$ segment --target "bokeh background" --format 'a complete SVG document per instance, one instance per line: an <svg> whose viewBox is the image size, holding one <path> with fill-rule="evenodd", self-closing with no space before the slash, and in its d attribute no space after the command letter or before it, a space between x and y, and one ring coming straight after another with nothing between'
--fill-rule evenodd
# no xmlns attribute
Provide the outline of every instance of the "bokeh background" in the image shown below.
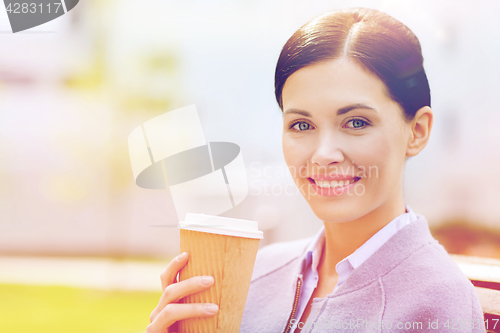
<svg viewBox="0 0 500 333"><path fill-rule="evenodd" d="M312 236L322 225L299 194L290 195L293 185L281 152L281 113L274 99L274 68L282 46L295 30L315 16L336 8L362 6L381 9L406 24L420 39L431 89L435 120L430 142L422 153L408 161L405 179L405 200L414 211L426 216L435 236L451 253L500 258L500 143L498 95L500 91L500 39L499 2L495 0L384 0L357 1L171 0L82 0L73 10L58 19L23 32L12 34L6 12L0 7L0 332L143 332L159 296L159 274L179 248L179 229L157 227L178 222L168 190L145 190L135 186L128 154L128 134L142 123L164 112L195 103L208 141L230 141L240 145L248 173L249 195L241 204L223 215L258 221L265 238L260 245Z"/></svg>

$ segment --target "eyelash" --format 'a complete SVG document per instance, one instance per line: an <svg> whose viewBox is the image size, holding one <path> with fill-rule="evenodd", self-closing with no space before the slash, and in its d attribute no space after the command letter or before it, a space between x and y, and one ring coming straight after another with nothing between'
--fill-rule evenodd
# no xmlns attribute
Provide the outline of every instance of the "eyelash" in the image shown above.
<svg viewBox="0 0 500 333"><path fill-rule="evenodd" d="M366 120L362 118L353 118L349 120L346 124L347 125L349 123L356 121L360 121L364 123L364 126L355 128L356 127L350 127L356 130L362 129L365 128L365 127L370 125L370 123Z"/></svg>
<svg viewBox="0 0 500 333"><path fill-rule="evenodd" d="M360 121L364 123L364 126L360 127L348 127L355 130L359 130L365 128L365 127L370 125L370 123L362 118L351 118L346 124L346 125L352 122L356 121ZM311 126L310 124L306 122L301 120L302 121L297 121L293 123L289 126L289 130L290 129L297 132L303 132L308 130L298 130L294 128L296 124L304 123L309 124L307 125Z"/></svg>

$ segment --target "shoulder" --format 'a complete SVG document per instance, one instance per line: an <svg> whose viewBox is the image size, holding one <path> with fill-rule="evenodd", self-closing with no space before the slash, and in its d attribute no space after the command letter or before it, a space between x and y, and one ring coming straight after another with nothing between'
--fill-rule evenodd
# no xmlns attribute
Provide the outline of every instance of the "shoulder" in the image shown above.
<svg viewBox="0 0 500 333"><path fill-rule="evenodd" d="M437 285L444 287L448 286L457 288L460 287L468 290L472 285L471 283L443 247L437 240L433 240L423 246L413 253L396 267L392 273L404 274L404 271L408 272L409 281L417 280L420 289L426 286L430 288Z"/></svg>
<svg viewBox="0 0 500 333"><path fill-rule="evenodd" d="M396 318L401 321L410 320L428 323L438 320L440 324L440 331L447 331L453 324L462 320L472 324L481 322L482 314L479 300L472 284L445 250L435 239L425 245L408 257L385 276L380 277L387 301L386 316ZM444 327L446 322L448 327Z"/></svg>
<svg viewBox="0 0 500 333"><path fill-rule="evenodd" d="M418 249L401 262L381 279L394 286L396 280L404 281L404 288L409 291L417 293L425 293L431 290L434 292L427 297L437 297L444 296L445 293L468 293L473 286L457 265L452 259L441 244L440 245L437 240L433 239Z"/></svg>
<svg viewBox="0 0 500 333"><path fill-rule="evenodd" d="M313 240L314 236L311 237L292 241L273 243L263 247L258 251L252 277L252 281L270 273L299 259L304 255L308 246Z"/></svg>

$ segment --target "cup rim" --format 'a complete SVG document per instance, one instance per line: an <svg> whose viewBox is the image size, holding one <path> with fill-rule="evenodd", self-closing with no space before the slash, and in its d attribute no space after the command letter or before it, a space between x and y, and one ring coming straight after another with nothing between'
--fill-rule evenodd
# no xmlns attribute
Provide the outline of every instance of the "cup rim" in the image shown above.
<svg viewBox="0 0 500 333"><path fill-rule="evenodd" d="M263 232L258 230L258 222L256 221L216 216L201 214L187 213L184 221L179 221L179 226L181 229L198 231L231 236L250 238L263 239Z"/></svg>

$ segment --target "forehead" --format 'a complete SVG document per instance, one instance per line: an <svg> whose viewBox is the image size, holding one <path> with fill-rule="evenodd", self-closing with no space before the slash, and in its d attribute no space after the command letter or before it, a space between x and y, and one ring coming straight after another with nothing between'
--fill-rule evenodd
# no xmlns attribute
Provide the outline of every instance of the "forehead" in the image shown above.
<svg viewBox="0 0 500 333"><path fill-rule="evenodd" d="M346 105L357 103L365 104L375 108L383 108L387 106L396 104L390 97L387 89L385 85L378 77L351 60L344 58L329 60L316 63L302 68L293 73L287 80L284 85L282 94L284 111L288 108L321 109L327 106L330 108L341 108Z"/></svg>

